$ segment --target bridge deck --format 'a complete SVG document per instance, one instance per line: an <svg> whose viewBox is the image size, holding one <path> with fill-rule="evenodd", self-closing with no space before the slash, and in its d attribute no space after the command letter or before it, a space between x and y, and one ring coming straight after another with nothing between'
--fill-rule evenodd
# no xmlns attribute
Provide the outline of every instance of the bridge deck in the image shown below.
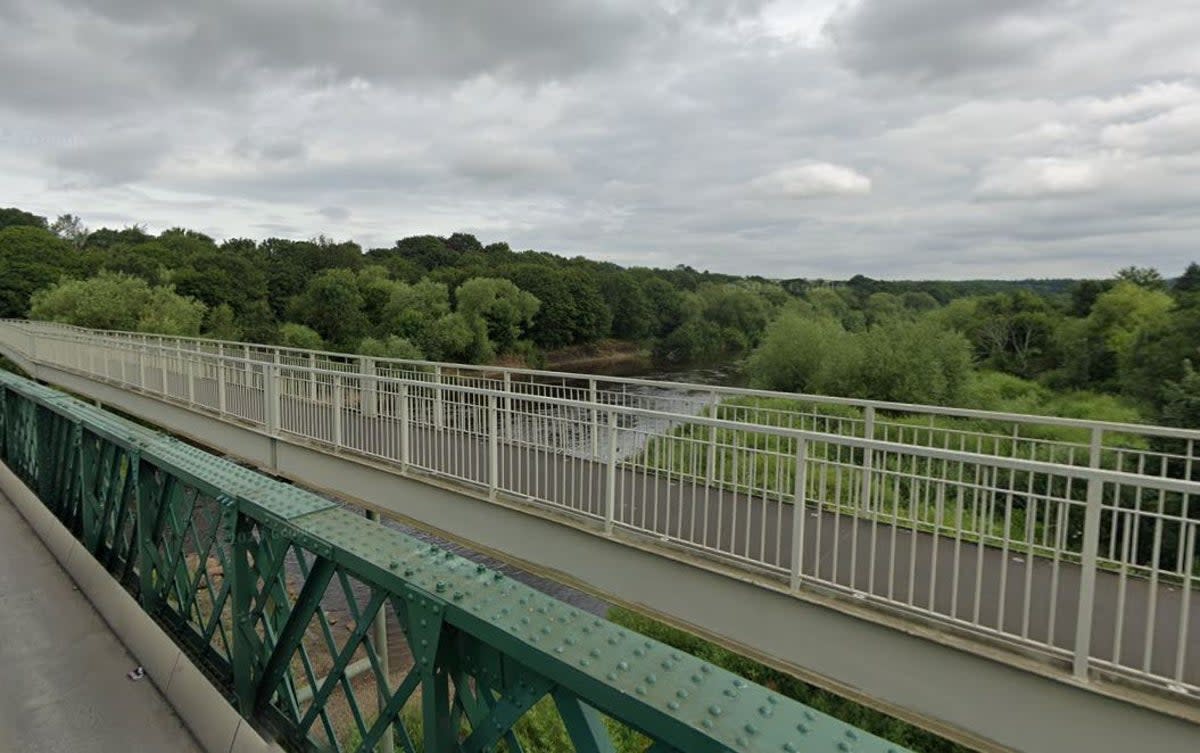
<svg viewBox="0 0 1200 753"><path fill-rule="evenodd" d="M146 752L200 753L199 747L149 678L133 683L124 675L137 663L125 649L9 501L0 496L0 678L0 750L35 753Z"/></svg>

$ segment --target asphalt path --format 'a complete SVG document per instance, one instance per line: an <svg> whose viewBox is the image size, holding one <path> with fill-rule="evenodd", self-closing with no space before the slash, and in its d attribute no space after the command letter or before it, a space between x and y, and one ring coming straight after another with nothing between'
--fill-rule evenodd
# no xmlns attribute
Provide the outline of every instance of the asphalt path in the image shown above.
<svg viewBox="0 0 1200 753"><path fill-rule="evenodd" d="M125 675L137 664L9 501L0 496L0 678L0 750L33 753L108 753L115 750L130 753L200 753L200 748L149 678L131 682Z"/></svg>

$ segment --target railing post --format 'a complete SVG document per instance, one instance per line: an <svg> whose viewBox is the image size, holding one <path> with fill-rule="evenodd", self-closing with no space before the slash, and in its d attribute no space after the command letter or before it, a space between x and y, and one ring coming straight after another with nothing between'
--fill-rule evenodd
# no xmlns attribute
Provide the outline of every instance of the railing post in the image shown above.
<svg viewBox="0 0 1200 753"><path fill-rule="evenodd" d="M505 371L503 375L504 394L503 403L503 410L505 418L505 430L504 435L510 442L513 438L512 406L511 372Z"/></svg>
<svg viewBox="0 0 1200 753"><path fill-rule="evenodd" d="M361 362L362 386L361 392L363 402L362 406L364 416L370 418L378 415L378 395L376 375L376 361L371 358L362 358Z"/></svg>
<svg viewBox="0 0 1200 753"><path fill-rule="evenodd" d="M279 367L274 364L263 364L263 372L264 424L269 435L278 437L280 425L281 402L280 395L280 380Z"/></svg>
<svg viewBox="0 0 1200 753"><path fill-rule="evenodd" d="M219 414L224 415L227 411L227 401L225 377L225 361L223 356L218 356L216 374L218 397L218 408Z"/></svg>
<svg viewBox="0 0 1200 753"><path fill-rule="evenodd" d="M610 411L608 417L608 451L606 481L605 521L605 532L611 534L614 527L616 507L616 476L617 454L617 416L615 411Z"/></svg>
<svg viewBox="0 0 1200 753"><path fill-rule="evenodd" d="M596 407L598 400L598 393L596 380L592 377L589 381L589 401L592 406L590 410L591 438L591 457L594 459L598 458L599 445L598 438L599 425L598 422L598 410Z"/></svg>
<svg viewBox="0 0 1200 753"><path fill-rule="evenodd" d="M401 432L400 437L400 459L402 471L407 472L410 461L410 423L409 385L405 383L400 385L399 391Z"/></svg>
<svg viewBox="0 0 1200 753"><path fill-rule="evenodd" d="M870 446L863 446L863 460L860 508L864 511L871 512L871 481L874 451ZM869 442L874 440L875 416L875 408L872 404L864 407L864 438Z"/></svg>
<svg viewBox="0 0 1200 753"><path fill-rule="evenodd" d="M315 354L310 352L307 357L308 358L309 378L309 399L315 402L318 398L318 382L316 370L316 361Z"/></svg>
<svg viewBox="0 0 1200 753"><path fill-rule="evenodd" d="M188 357L183 362L186 371L186 375L188 394L188 401L190 405L195 405L195 359Z"/></svg>
<svg viewBox="0 0 1200 753"><path fill-rule="evenodd" d="M489 493L490 498L494 500L496 496L499 483L498 423L497 406L497 400L495 394L488 394L488 471Z"/></svg>
<svg viewBox="0 0 1200 753"><path fill-rule="evenodd" d="M1103 429L1099 426L1092 428L1089 447L1089 468L1098 468L1102 465L1103 437ZM1122 468L1115 468L1119 472Z"/></svg>
<svg viewBox="0 0 1200 753"><path fill-rule="evenodd" d="M332 413L333 442L336 448L340 448L343 443L343 409L344 401L342 375L336 373L333 378Z"/></svg>
<svg viewBox="0 0 1200 753"><path fill-rule="evenodd" d="M1088 482L1080 568L1080 586L1073 663L1073 673L1078 680L1087 680L1089 667L1098 553L1100 534L1101 510L1103 494L1103 479L1092 477Z"/></svg>
<svg viewBox="0 0 1200 753"><path fill-rule="evenodd" d="M435 365L434 370L434 377L436 386L435 390L434 413L435 428L440 431L444 428L444 413L442 379L442 369L440 365Z"/></svg>
<svg viewBox="0 0 1200 753"><path fill-rule="evenodd" d="M147 389L146 368L146 346L139 343L137 352L138 360L139 377L138 388L143 390Z"/></svg>
<svg viewBox="0 0 1200 753"><path fill-rule="evenodd" d="M711 485L715 479L715 473L717 453L717 439L718 427L714 426L709 426L709 439L707 452L705 478L706 484ZM711 392L709 402L709 417L713 419L717 419L719 400L718 396L716 392Z"/></svg>
<svg viewBox="0 0 1200 753"><path fill-rule="evenodd" d="M160 381L161 387L161 393L164 397L168 397L168 360L166 356L165 346L163 344L162 338L160 337L156 360L158 361L161 377Z"/></svg>
<svg viewBox="0 0 1200 753"><path fill-rule="evenodd" d="M248 387L251 380L252 371L251 352L249 344L243 345L243 356L245 360L244 364L247 385Z"/></svg>
<svg viewBox="0 0 1200 753"><path fill-rule="evenodd" d="M792 509L791 587L794 591L801 585L804 550L804 536L806 519L807 461L807 439L801 436L797 441L793 504Z"/></svg>

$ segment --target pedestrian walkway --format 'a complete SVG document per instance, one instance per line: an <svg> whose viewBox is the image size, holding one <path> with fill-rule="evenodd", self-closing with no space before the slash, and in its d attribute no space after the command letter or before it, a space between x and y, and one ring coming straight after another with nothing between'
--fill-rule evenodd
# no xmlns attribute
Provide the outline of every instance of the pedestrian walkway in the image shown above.
<svg viewBox="0 0 1200 753"><path fill-rule="evenodd" d="M131 681L125 675L137 664L8 499L0 496L0 753L200 753L199 746L150 680Z"/></svg>

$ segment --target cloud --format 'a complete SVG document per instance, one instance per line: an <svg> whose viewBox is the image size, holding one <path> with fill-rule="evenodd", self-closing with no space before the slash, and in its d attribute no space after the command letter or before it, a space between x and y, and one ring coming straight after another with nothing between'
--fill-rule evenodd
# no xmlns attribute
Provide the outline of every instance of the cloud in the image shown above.
<svg viewBox="0 0 1200 753"><path fill-rule="evenodd" d="M1053 46L1069 38L1076 31L1067 12L1072 4L1067 0L863 0L843 5L827 24L827 33L836 45L840 57L847 66L861 74L934 80L1020 64L1044 57Z"/></svg>
<svg viewBox="0 0 1200 753"><path fill-rule="evenodd" d="M871 179L849 168L824 162L812 162L786 166L754 179L751 184L761 192L793 199L803 199L820 197L865 195L871 191Z"/></svg>
<svg viewBox="0 0 1200 753"><path fill-rule="evenodd" d="M1170 274L1195 254L1197 182L1200 175L1200 20L1192 0L1158 0L1150 14L1117 0L539 0L527 3L457 0L405 4L368 0L334 6L320 0L215 0L201 4L170 0L8 0L0 5L8 41L0 50L0 190L9 202L49 216L77 213L92 227L142 221L154 230L185 224L222 237L325 234L376 247L408 234L470 232L487 241L637 264L694 267L788 277L1101 275L1131 251Z"/></svg>
<svg viewBox="0 0 1200 753"><path fill-rule="evenodd" d="M53 157L53 164L62 172L64 185L83 187L98 187L122 184L145 178L160 164L169 150L167 138L162 132L122 131L98 134L57 151Z"/></svg>
<svg viewBox="0 0 1200 753"><path fill-rule="evenodd" d="M336 223L344 223L351 218L351 213L349 209L343 207L333 206L320 208L316 213L326 219Z"/></svg>
<svg viewBox="0 0 1200 753"><path fill-rule="evenodd" d="M1094 192L1102 187L1104 180L1103 169L1095 161L1043 158L1019 161L990 168L979 183L976 194L982 198L993 199L1032 198L1064 196Z"/></svg>

